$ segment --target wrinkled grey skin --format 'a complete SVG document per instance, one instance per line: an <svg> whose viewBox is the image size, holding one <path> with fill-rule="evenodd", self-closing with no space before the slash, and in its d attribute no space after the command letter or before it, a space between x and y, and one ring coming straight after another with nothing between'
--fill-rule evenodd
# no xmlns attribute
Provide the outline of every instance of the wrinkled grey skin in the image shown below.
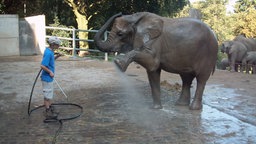
<svg viewBox="0 0 256 144"><path fill-rule="evenodd" d="M220 69L222 70L226 70L227 68L228 66L229 68L229 63L228 58L223 58L220 63Z"/></svg>
<svg viewBox="0 0 256 144"><path fill-rule="evenodd" d="M160 97L160 79L161 69L171 73L179 74L182 80L182 89L181 94L176 103L178 105L190 105L190 109L195 110L202 109L202 96L206 83L210 76L214 71L217 58L218 45L213 33L207 25L200 21L192 18L184 18L172 19L166 18L147 12L142 12L131 15L124 15L118 14L113 16L106 22L95 36L95 43L100 50L106 52L125 52L125 55L118 56L114 61L121 71L125 71L130 63L134 61L143 66L146 70L151 88L153 101L154 105L153 108L158 109L162 108ZM190 88L194 77L198 81L194 98L191 103ZM102 37L107 28L109 27L113 21L113 25L108 38L106 41L102 41Z"/></svg>
<svg viewBox="0 0 256 144"><path fill-rule="evenodd" d="M247 38L241 35L240 35L236 37L235 36L234 41L240 42L245 45L245 46L247 49L247 51L256 51L256 40L252 38Z"/></svg>
<svg viewBox="0 0 256 144"><path fill-rule="evenodd" d="M246 60L247 64L246 72L249 73L249 69L252 68L252 73L255 74L256 74L256 51L250 51L252 52L247 52Z"/></svg>
<svg viewBox="0 0 256 144"><path fill-rule="evenodd" d="M230 67L229 64L228 58L223 58L220 63L220 69L223 70L228 70L226 69ZM235 66L235 71L238 72L238 68L240 64L241 63L236 63Z"/></svg>
<svg viewBox="0 0 256 144"><path fill-rule="evenodd" d="M241 64L241 70L242 72L245 68L246 63L245 58L248 50L247 49L241 42L235 41L226 41L222 43L221 52L225 53L227 54L230 67L230 71L233 72L237 71L236 68L236 64L237 66L240 62Z"/></svg>

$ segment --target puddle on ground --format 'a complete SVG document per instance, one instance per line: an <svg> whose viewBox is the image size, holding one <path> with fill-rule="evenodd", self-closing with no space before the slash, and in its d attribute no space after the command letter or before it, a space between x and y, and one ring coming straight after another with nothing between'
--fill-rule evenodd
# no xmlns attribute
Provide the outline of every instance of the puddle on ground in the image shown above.
<svg viewBox="0 0 256 144"><path fill-rule="evenodd" d="M254 96L244 95L239 94L239 91L243 90L241 89L236 89L226 88L222 86L224 85L209 85L207 86L206 86L203 98L205 104L209 106L217 109L232 116L237 118L242 121L256 126L256 115L255 111L256 105L256 99Z"/></svg>
<svg viewBox="0 0 256 144"><path fill-rule="evenodd" d="M162 133L166 133L167 129L163 127L168 126L172 129L170 133L176 133L175 128L179 131L178 137L181 133L185 137L191 138L193 143L218 143L222 144L237 143L254 143L256 140L256 125L256 117L252 115L256 109L249 109L252 107L240 108L242 103L245 98L235 92L242 89L237 89L225 88L224 85L207 85L204 92L203 101L203 110L199 111L192 111L185 107L175 106L174 104L176 100L172 97L168 96L162 96L162 100L164 108L159 112L157 112L140 107L136 109L129 109L129 112L126 112L130 121L144 128ZM123 81L125 78L125 87L129 89L134 89L129 83L126 78L122 77ZM195 85L191 90L192 96L195 94ZM187 139L181 139L176 142L187 142ZM144 100L136 98L140 103ZM132 92L127 94L130 98ZM129 101L125 102L125 103L129 105ZM168 93L168 95L174 95L169 93ZM251 104L256 108L255 107L254 103ZM199 141L195 139L200 139ZM134 101L131 103L134 104Z"/></svg>

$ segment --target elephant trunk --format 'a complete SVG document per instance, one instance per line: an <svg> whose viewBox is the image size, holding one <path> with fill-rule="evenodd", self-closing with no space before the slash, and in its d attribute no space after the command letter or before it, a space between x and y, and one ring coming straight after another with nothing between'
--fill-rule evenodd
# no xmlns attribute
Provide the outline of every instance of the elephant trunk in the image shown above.
<svg viewBox="0 0 256 144"><path fill-rule="evenodd" d="M109 26L115 18L121 16L122 14L123 13L119 13L115 15L110 18L100 29L96 34L94 38L94 41L99 50L103 52L111 52L112 50L112 44L110 40L109 41L109 37L106 41L102 41L102 36L103 38L104 33Z"/></svg>

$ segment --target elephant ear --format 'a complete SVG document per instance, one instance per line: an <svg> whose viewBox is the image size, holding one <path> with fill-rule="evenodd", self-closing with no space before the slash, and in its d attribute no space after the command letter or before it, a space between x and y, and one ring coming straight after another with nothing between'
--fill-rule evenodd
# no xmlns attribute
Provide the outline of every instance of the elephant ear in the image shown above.
<svg viewBox="0 0 256 144"><path fill-rule="evenodd" d="M155 39L161 35L163 27L163 20L159 17L155 15L146 14L145 16L140 18L135 24L136 31L134 39L134 45L133 45L135 49L141 48L147 43Z"/></svg>

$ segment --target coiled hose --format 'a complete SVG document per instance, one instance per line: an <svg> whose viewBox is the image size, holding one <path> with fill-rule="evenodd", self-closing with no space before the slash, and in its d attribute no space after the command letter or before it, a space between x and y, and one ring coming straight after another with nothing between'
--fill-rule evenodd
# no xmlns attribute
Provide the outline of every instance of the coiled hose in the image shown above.
<svg viewBox="0 0 256 144"><path fill-rule="evenodd" d="M72 115L74 116L58 119L60 118L52 119L45 119L44 121L45 123L52 122L59 122L60 125L58 130L56 131L55 136L53 139L52 143L54 144L56 141L57 137L61 131L63 123L63 121L70 120L74 119L80 116L83 112L83 107L77 104L71 103L54 103L51 105L59 105L70 106L74 106L80 109L80 112L76 115ZM37 75L33 84L31 91L29 100L28 105L28 116L30 116L32 112L36 110L44 107L44 105L41 105L32 109L31 108L31 103L34 90L34 88L37 82L39 76L42 70L41 68Z"/></svg>

